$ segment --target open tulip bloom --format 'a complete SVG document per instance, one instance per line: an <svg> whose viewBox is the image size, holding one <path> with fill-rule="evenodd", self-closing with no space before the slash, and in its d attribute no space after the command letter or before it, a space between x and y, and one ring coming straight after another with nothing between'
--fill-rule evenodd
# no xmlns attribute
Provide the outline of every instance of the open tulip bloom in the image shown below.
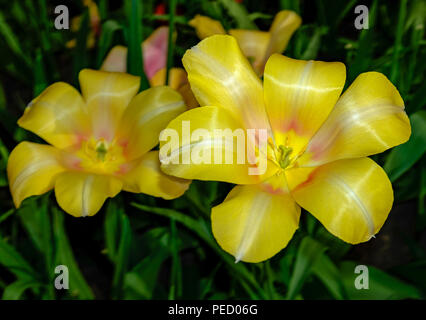
<svg viewBox="0 0 426 320"><path fill-rule="evenodd" d="M186 109L181 95L169 87L162 86L149 89L137 94L141 78L122 73L115 73L85 69L78 74L82 95L70 85L60 82L52 84L31 102L18 122L20 126L36 134L51 145L26 142L21 142L10 154L7 170L10 187L15 205L19 207L24 199L33 195L40 195L54 188L57 201L64 211L77 217L94 215L102 206L106 198L115 196L122 190L170 199L178 197L183 194L188 187L190 181L168 176L161 172L158 151L149 151L158 144L159 132L166 126L168 122Z"/></svg>
<svg viewBox="0 0 426 320"><path fill-rule="evenodd" d="M278 54L272 55L266 63L263 85L233 37L226 35L214 35L203 40L184 55L183 61L192 90L201 106L180 114L176 119L172 120L160 136L160 151L161 169L167 174L187 179L224 181L237 184L221 204L213 208L211 216L213 234L220 246L239 261L258 262L268 259L285 247L298 227L302 207L314 215L332 234L351 244L365 242L378 233L389 213L393 202L392 186L384 170L368 157L407 141L412 131L401 96L389 80L380 72L361 73L341 96L347 74L343 63L335 62L305 61L292 59ZM211 133L217 130L253 133L254 138L248 139L242 149L233 135L218 137ZM247 155L244 162L238 161L241 151ZM262 161L268 165L261 170L250 170L260 168ZM219 162L215 159L225 159L228 154L228 161ZM260 141L266 141L264 149Z"/></svg>

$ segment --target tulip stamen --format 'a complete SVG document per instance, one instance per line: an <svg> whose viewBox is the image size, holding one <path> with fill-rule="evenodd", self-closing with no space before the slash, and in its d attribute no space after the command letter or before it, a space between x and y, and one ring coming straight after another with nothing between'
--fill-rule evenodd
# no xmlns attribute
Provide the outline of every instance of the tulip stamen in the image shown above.
<svg viewBox="0 0 426 320"><path fill-rule="evenodd" d="M108 150L106 146L105 145L104 141L99 141L97 145L95 150L97 155L97 159L101 161L105 161L105 158Z"/></svg>
<svg viewBox="0 0 426 320"><path fill-rule="evenodd" d="M291 147L280 145L279 147L280 151L280 155L279 164L281 167L281 168L285 169L291 162L290 156L293 150Z"/></svg>

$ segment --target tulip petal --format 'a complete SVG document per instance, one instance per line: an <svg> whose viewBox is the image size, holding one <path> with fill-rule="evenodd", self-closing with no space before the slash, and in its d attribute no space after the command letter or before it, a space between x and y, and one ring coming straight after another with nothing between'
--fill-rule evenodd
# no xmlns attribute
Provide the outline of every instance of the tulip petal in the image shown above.
<svg viewBox="0 0 426 320"><path fill-rule="evenodd" d="M178 178L164 174L160 169L159 152L157 151L151 151L146 154L140 159L136 160L133 168L129 171L126 174L123 178L124 185L123 190L135 193L142 193L157 197L160 197L166 199L172 199L180 197L188 188L191 182L192 181Z"/></svg>
<svg viewBox="0 0 426 320"><path fill-rule="evenodd" d="M68 84L62 82L58 82L51 85L47 88L27 106L23 116L18 120L18 124L25 129L31 131L58 148L63 149L78 144L82 139L88 135L89 129L89 119L85 109L84 101L78 91Z"/></svg>
<svg viewBox="0 0 426 320"><path fill-rule="evenodd" d="M309 140L325 120L334 106L344 86L346 73L344 64L337 62L305 61L292 59L275 53L267 62L264 75L264 91L266 108L274 134L276 144L292 147L294 155L298 155L304 148Z"/></svg>
<svg viewBox="0 0 426 320"><path fill-rule="evenodd" d="M358 76L353 83L338 101L330 116L310 141L305 153L298 161L300 166L315 166L340 159L353 158L358 158L382 152L390 148L405 142L409 139L411 132L410 122L404 110L404 103L396 88L383 74L376 72L367 72Z"/></svg>
<svg viewBox="0 0 426 320"><path fill-rule="evenodd" d="M60 207L66 212L76 217L92 216L98 212L107 198L116 196L122 188L122 183L119 179L109 176L74 171L69 171L60 174L56 179L55 190L55 196Z"/></svg>
<svg viewBox="0 0 426 320"><path fill-rule="evenodd" d="M169 71L169 82L167 85L176 90L181 94L185 102L185 105L189 108L194 108L199 106L191 90L188 80L187 74L184 69L180 68L171 68ZM150 80L151 87L165 85L166 77L166 68L163 68L156 73Z"/></svg>
<svg viewBox="0 0 426 320"><path fill-rule="evenodd" d="M166 86L161 86L148 89L140 93L133 98L123 115L118 132L119 138L119 143L125 146L125 154L128 159L135 159L141 156L158 144L160 131L164 129L171 120L186 110L184 102L180 94L171 88Z"/></svg>
<svg viewBox="0 0 426 320"><path fill-rule="evenodd" d="M197 45L186 52L182 60L185 68L188 74L188 79L194 94L201 106L216 106L225 108L229 110L238 118L243 120L246 128L256 128L269 129L269 125L265 110L263 98L263 91L261 82L247 60L243 55L234 37L226 35L214 35L202 41Z"/></svg>
<svg viewBox="0 0 426 320"><path fill-rule="evenodd" d="M93 133L96 139L103 139L110 141L114 138L119 120L130 101L137 94L140 84L140 78L129 74L112 72L98 71L88 69L84 69L79 74L79 78L82 94L86 102L88 111L90 115Z"/></svg>
<svg viewBox="0 0 426 320"><path fill-rule="evenodd" d="M60 150L48 145L39 144L28 142L22 142L14 148L9 157L7 168L8 179L11 192L15 206L18 208L23 200L34 195L40 195L52 189L54 186L56 176L65 170L61 164L60 160L61 154Z"/></svg>
<svg viewBox="0 0 426 320"><path fill-rule="evenodd" d="M168 35L169 29L165 26L157 28L143 43L142 48L144 63L144 69L146 74L149 79L154 76L156 72L161 69L166 67L167 56L168 46Z"/></svg>
<svg viewBox="0 0 426 320"><path fill-rule="evenodd" d="M255 262L263 261L273 256L286 246L298 227L300 215L300 208L288 193L278 189L273 192L269 192L264 188L265 184L256 184L258 185L237 186L232 189L223 203L212 209L212 228L213 234L222 249L234 256L236 261ZM274 177L272 179L278 179L285 183L285 179Z"/></svg>
<svg viewBox="0 0 426 320"><path fill-rule="evenodd" d="M241 122L225 109L211 106L207 106L189 110L170 122L168 126L160 136L160 160L162 164L161 168L167 174L187 179L222 181L240 184L258 183L276 172L277 168L262 155L256 155L257 159L250 157L250 153L246 153L252 147Z"/></svg>
<svg viewBox="0 0 426 320"><path fill-rule="evenodd" d="M112 48L107 55L101 66L100 70L104 71L113 72L123 72L123 73L127 71L127 54L128 50L127 47L121 46L122 45L117 45Z"/></svg>
<svg viewBox="0 0 426 320"><path fill-rule="evenodd" d="M367 241L379 232L391 209L393 201L393 193L392 186L384 170L369 158L360 158L335 161L316 168L298 168L286 170L287 179L294 198L299 205L314 215L325 227L330 232L347 243L355 244ZM306 179L300 179L303 175Z"/></svg>
<svg viewBox="0 0 426 320"><path fill-rule="evenodd" d="M301 17L293 11L287 10L283 10L276 14L276 15L269 31L270 35L270 40L268 45L265 51L263 59L263 64L264 65L260 66L262 72L267 61L272 54L277 53L282 53L286 48L290 39L294 32L298 29L302 22Z"/></svg>
<svg viewBox="0 0 426 320"><path fill-rule="evenodd" d="M206 16L198 15L196 15L193 19L189 21L189 25L195 28L196 33L199 38L202 39L206 38L213 35L220 34L226 34L226 32L223 27L221 23L218 21L210 18Z"/></svg>
<svg viewBox="0 0 426 320"><path fill-rule="evenodd" d="M231 36L235 37L244 55L251 60L253 67L257 74L261 75L266 61L264 60L265 54L269 44L272 35L269 32L254 30L233 29L228 32Z"/></svg>

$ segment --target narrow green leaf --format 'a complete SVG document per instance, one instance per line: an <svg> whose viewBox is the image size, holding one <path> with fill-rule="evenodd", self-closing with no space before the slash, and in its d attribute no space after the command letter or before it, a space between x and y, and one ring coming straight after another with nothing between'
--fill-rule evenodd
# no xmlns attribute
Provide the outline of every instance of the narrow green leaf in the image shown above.
<svg viewBox="0 0 426 320"><path fill-rule="evenodd" d="M128 50L127 63L127 69L128 73L141 77L141 85L140 89L141 91L149 88L149 84L148 80L144 71L143 63L143 56L141 44L143 39L142 32L142 23L141 25L142 18L143 2L136 0L127 0L125 4L126 4L126 9L127 17L129 24L127 31Z"/></svg>
<svg viewBox="0 0 426 320"><path fill-rule="evenodd" d="M37 49L34 67L34 83L33 96L37 96L47 87L48 83L46 78L45 67L44 67L42 54L40 49Z"/></svg>
<svg viewBox="0 0 426 320"><path fill-rule="evenodd" d="M407 5L407 0L401 0L400 3L396 33L392 61L392 66L390 75L390 79L392 83L397 83L397 78L400 73L399 66L399 58L402 48L402 38L404 29L404 25L406 17Z"/></svg>
<svg viewBox="0 0 426 320"><path fill-rule="evenodd" d="M170 0L169 3L169 23L168 44L167 60L166 71L166 79L165 83L168 84L169 82L169 71L173 66L174 43L173 38L174 31L175 25L175 16L176 10L177 0Z"/></svg>
<svg viewBox="0 0 426 320"><path fill-rule="evenodd" d="M287 292L286 299L294 299L301 290L306 279L311 273L312 267L325 250L325 247L321 244L308 236L305 236L301 242L297 253L292 275L290 279L289 287Z"/></svg>
<svg viewBox="0 0 426 320"><path fill-rule="evenodd" d="M357 263L350 261L342 262L340 269L344 285L349 299L364 300L373 300L406 299L420 299L421 295L418 289L411 285L407 284L392 276L374 267L368 266L368 289L357 289L355 286L355 278L363 275L354 273Z"/></svg>
<svg viewBox="0 0 426 320"><path fill-rule="evenodd" d="M260 287L255 278L242 263L235 263L234 258L227 254L217 245L205 223L201 220L196 220L178 211L171 209L152 207L132 202L131 205L144 211L161 215L175 220L194 232L210 246L227 264L230 269L234 271L236 275L239 275L242 280L241 284L244 286L246 281L257 291L253 292L249 286L243 287L254 297L260 294L260 298L265 298L266 296L263 289Z"/></svg>
<svg viewBox="0 0 426 320"><path fill-rule="evenodd" d="M114 20L108 20L102 24L101 33L98 46L98 51L96 63L97 67L100 68L107 52L110 48L115 34L118 31L122 30L122 26L117 22Z"/></svg>
<svg viewBox="0 0 426 320"><path fill-rule="evenodd" d="M42 284L36 281L28 280L17 280L11 284L6 287L4 291L2 296L2 300L17 300L21 298L25 291L31 288L36 288L41 286Z"/></svg>
<svg viewBox="0 0 426 320"><path fill-rule="evenodd" d="M315 262L312 267L312 273L321 280L323 284L327 287L329 291L335 299L341 300L346 298L346 292L345 294L343 283L340 277L340 273L338 268L328 256L324 252Z"/></svg>
<svg viewBox="0 0 426 320"><path fill-rule="evenodd" d="M120 213L118 210L117 206L114 201L110 201L107 206L104 225L105 233L105 245L108 256L112 262L117 263L116 259L118 246L120 221Z"/></svg>
<svg viewBox="0 0 426 320"><path fill-rule="evenodd" d="M77 86L78 82L78 75L80 71L84 68L88 66L87 40L89 33L89 13L87 7L82 16L81 21L80 28L77 35L76 46L74 50L74 63L73 68L74 77L74 82Z"/></svg>
<svg viewBox="0 0 426 320"><path fill-rule="evenodd" d="M129 259L130 249L132 238L130 224L128 217L124 213L120 212L119 214L120 220L121 232L120 236L120 240L118 248L112 285L113 295L114 298L118 299L122 298L123 292L123 286L124 276L127 271Z"/></svg>
<svg viewBox="0 0 426 320"><path fill-rule="evenodd" d="M9 244L3 239L0 236L0 264L2 265L11 272L16 275L17 278L21 280L36 280L38 277L37 273L29 263L18 253L14 247Z"/></svg>
<svg viewBox="0 0 426 320"><path fill-rule="evenodd" d="M235 19L238 28L243 29L258 29L257 27L252 21L249 17L249 15L245 7L241 4L233 0L219 0L220 4L225 8L230 16Z"/></svg>
<svg viewBox="0 0 426 320"><path fill-rule="evenodd" d="M72 249L65 231L64 220L64 213L53 207L53 216L54 224L53 222L54 237L56 245L56 256L55 254L56 265L66 265L69 271L69 280L70 292L72 296L77 296L81 299L94 299L94 294L84 278L75 259ZM51 273L55 272L52 269Z"/></svg>
<svg viewBox="0 0 426 320"><path fill-rule="evenodd" d="M25 55L20 45L20 42L18 38L14 33L5 19L5 18L2 12L0 10L0 34L8 46L11 51L24 62L26 66L30 67L31 65L29 58Z"/></svg>
<svg viewBox="0 0 426 320"><path fill-rule="evenodd" d="M426 110L421 110L409 116L412 130L411 138L405 143L394 148L387 157L384 167L385 171L388 173L389 177L392 182L399 178L404 173L408 170L422 157L426 150Z"/></svg>

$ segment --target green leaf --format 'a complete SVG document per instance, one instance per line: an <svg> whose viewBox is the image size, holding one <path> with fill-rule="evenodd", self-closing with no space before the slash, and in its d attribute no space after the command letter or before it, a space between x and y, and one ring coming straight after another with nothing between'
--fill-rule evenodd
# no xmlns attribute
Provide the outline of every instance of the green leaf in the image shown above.
<svg viewBox="0 0 426 320"><path fill-rule="evenodd" d="M25 291L31 288L36 288L41 286L43 285L39 282L30 280L18 280L7 286L4 291L2 297L3 300L17 300L21 298Z"/></svg>
<svg viewBox="0 0 426 320"><path fill-rule="evenodd" d="M107 52L110 48L114 37L114 34L118 31L122 30L122 26L117 22L114 20L108 20L102 24L102 29L99 41L98 49L98 53L96 63L99 69L100 68Z"/></svg>
<svg viewBox="0 0 426 320"><path fill-rule="evenodd" d="M254 299L259 298L258 295L263 299L265 296L264 290L260 287L255 278L241 262L236 264L233 258L222 250L215 242L211 233L203 220L196 220L178 211L171 209L152 207L132 202L131 205L139 209L164 216L175 220L194 232L210 246L227 264L229 268L235 272L242 280L241 284L244 288L251 296ZM249 287L252 286L257 291L254 291Z"/></svg>
<svg viewBox="0 0 426 320"><path fill-rule="evenodd" d="M169 234L167 229L163 228L156 228L151 230L143 236L153 235L156 244L151 253L141 260L130 272L126 273L124 280L125 293L124 298L151 299L153 296L154 289L157 284L157 278L162 264L170 255L170 250L168 246L168 240ZM153 239L146 237L148 241ZM160 235L155 236L158 232Z"/></svg>
<svg viewBox="0 0 426 320"><path fill-rule="evenodd" d="M120 215L116 204L114 201L110 201L107 206L104 225L105 233L105 240L106 252L108 256L112 262L116 263L117 250L119 237L119 229Z"/></svg>
<svg viewBox="0 0 426 320"><path fill-rule="evenodd" d="M177 0L170 0L169 3L169 23L168 44L167 60L166 67L166 78L165 83L168 84L169 82L169 72L170 70L173 66L174 44L173 38L175 25L175 16L176 12Z"/></svg>
<svg viewBox="0 0 426 320"><path fill-rule="evenodd" d="M69 283L71 295L76 296L81 299L94 299L94 294L84 278L73 255L72 248L67 237L64 225L64 213L53 207L53 212L54 222L53 227L56 246L56 256L55 254L56 265L64 265L68 267L69 273ZM50 271L54 273L54 270Z"/></svg>
<svg viewBox="0 0 426 320"><path fill-rule="evenodd" d="M23 52L22 48L21 48L19 39L14 33L5 19L2 12L0 10L0 34L6 43L10 50L26 64L26 66L30 66L31 65L30 61L26 55Z"/></svg>
<svg viewBox="0 0 426 320"><path fill-rule="evenodd" d="M227 11L230 16L235 19L238 28L243 29L258 29L256 25L252 22L246 9L243 5L233 0L218 0L221 4Z"/></svg>
<svg viewBox="0 0 426 320"><path fill-rule="evenodd" d="M77 35L76 46L74 50L74 63L73 68L74 78L74 82L77 86L78 82L78 75L80 71L84 68L88 66L88 60L87 41L89 33L89 13L87 7L82 16L81 21L80 28Z"/></svg>
<svg viewBox="0 0 426 320"><path fill-rule="evenodd" d="M328 289L335 299L341 300L346 298L346 294L344 290L342 279L340 277L340 273L338 268L328 256L324 252L316 261L312 267L312 272Z"/></svg>
<svg viewBox="0 0 426 320"><path fill-rule="evenodd" d="M18 215L24 227L30 236L36 248L44 255L46 263L45 263L47 270L47 274L50 275L50 279L53 279L53 274L52 270L54 270L53 259L53 252L52 229L50 217L48 210L48 202L49 200L48 195L41 198L42 202L41 206L37 206L37 202L34 198L32 201L27 201L26 204L18 209Z"/></svg>
<svg viewBox="0 0 426 320"><path fill-rule="evenodd" d="M21 280L36 280L38 277L37 272L33 268L18 252L14 247L9 244L3 239L0 236L0 265L2 265L11 272L16 275L17 278Z"/></svg>
<svg viewBox="0 0 426 320"><path fill-rule="evenodd" d="M411 138L405 143L394 148L390 153L385 162L384 168L392 182L397 179L408 170L422 157L426 150L426 110L421 110L409 116L412 130Z"/></svg>
<svg viewBox="0 0 426 320"><path fill-rule="evenodd" d="M124 276L127 271L130 253L130 249L132 238L130 223L128 218L123 212L119 211L117 213L119 216L119 225L121 226L120 239L117 254L115 261L115 267L112 286L113 294L114 298L119 299L122 297L123 291L123 286Z"/></svg>
<svg viewBox="0 0 426 320"><path fill-rule="evenodd" d="M297 253L292 275L290 281L287 294L285 299L294 299L301 290L306 279L311 273L312 267L325 250L325 247L321 244L308 236L307 236L302 239Z"/></svg>
<svg viewBox="0 0 426 320"><path fill-rule="evenodd" d="M357 276L361 276L361 274L354 273L357 263L350 261L341 262L341 266L340 268L344 286L349 299L364 300L369 300L410 299L420 299L421 295L418 289L411 285L407 284L376 268L368 266L369 289L356 289L355 284L355 280Z"/></svg>
<svg viewBox="0 0 426 320"><path fill-rule="evenodd" d="M148 80L144 71L143 62L143 57L141 44L143 39L142 34L142 23L141 25L142 18L143 2L136 0L127 0L125 3L126 8L127 20L129 21L129 25L127 31L128 50L127 63L127 70L130 74L141 77L141 91L149 88L149 84Z"/></svg>
<svg viewBox="0 0 426 320"><path fill-rule="evenodd" d="M36 50L36 55L34 67L34 87L33 92L34 96L38 96L47 86L48 85L46 77L42 54L40 49Z"/></svg>

